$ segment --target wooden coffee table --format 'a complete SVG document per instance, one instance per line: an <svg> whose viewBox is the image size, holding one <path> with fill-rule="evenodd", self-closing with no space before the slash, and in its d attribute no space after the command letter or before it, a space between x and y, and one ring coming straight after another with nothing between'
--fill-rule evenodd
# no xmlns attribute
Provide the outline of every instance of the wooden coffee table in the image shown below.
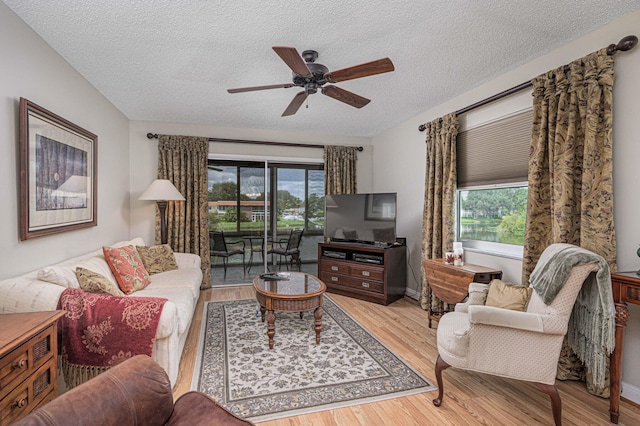
<svg viewBox="0 0 640 426"><path fill-rule="evenodd" d="M277 273L283 280L272 280L255 277L253 281L256 292L256 298L259 304L263 323L267 318L267 333L269 340L269 348L273 350L275 330L275 312L299 312L302 319L304 311L314 311L314 327L316 335L316 344L320 344L320 333L322 329L322 296L326 289L326 285L316 277L309 274L297 272Z"/></svg>

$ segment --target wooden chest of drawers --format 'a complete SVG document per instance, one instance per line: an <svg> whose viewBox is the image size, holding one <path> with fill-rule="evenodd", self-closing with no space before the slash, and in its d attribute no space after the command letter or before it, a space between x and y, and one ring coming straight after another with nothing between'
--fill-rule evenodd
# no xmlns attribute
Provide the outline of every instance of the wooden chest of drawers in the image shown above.
<svg viewBox="0 0 640 426"><path fill-rule="evenodd" d="M57 397L57 357L58 353L57 338L57 320L63 315L65 311L44 312L5 314L0 315L0 426L6 425L23 417L40 406Z"/></svg>
<svg viewBox="0 0 640 426"><path fill-rule="evenodd" d="M320 243L318 247L318 276L327 285L327 291L386 305L402 297L406 289L406 247L398 246L383 248L361 244L337 243ZM335 255L340 257L331 257Z"/></svg>
<svg viewBox="0 0 640 426"><path fill-rule="evenodd" d="M502 271L471 264L466 264L462 266L457 266L445 264L443 259L429 259L424 262L424 268L426 277L429 285L434 294L443 302L447 304L454 304L462 301L468 293L468 287L471 282L488 283L494 279L500 279L502 276ZM441 315L447 311L445 307L441 305L437 310L433 308L429 310L429 326L430 328L432 319L438 320Z"/></svg>

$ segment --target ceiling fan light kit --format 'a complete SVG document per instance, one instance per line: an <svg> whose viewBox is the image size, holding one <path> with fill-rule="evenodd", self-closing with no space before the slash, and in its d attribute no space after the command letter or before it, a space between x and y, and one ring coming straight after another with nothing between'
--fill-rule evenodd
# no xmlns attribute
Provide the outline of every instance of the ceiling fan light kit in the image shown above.
<svg viewBox="0 0 640 426"><path fill-rule="evenodd" d="M335 83L384 73L394 71L394 67L389 57L333 71L329 71L327 67L314 61L318 58L318 52L313 50L304 50L301 56L294 47L274 46L273 49L278 55L293 72L292 83L279 84L228 89L228 93L237 93L281 88L300 87L304 90L296 94L281 116L294 115L310 94L317 93L319 88L322 94L357 108L361 108L368 104L370 100L341 88L333 85L324 85L328 83Z"/></svg>

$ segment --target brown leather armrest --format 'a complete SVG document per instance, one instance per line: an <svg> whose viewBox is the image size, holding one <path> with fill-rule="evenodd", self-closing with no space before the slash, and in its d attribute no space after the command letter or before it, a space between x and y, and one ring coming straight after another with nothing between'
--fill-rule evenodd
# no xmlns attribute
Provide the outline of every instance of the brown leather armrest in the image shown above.
<svg viewBox="0 0 640 426"><path fill-rule="evenodd" d="M242 419L224 408L211 398L199 392L192 391L181 396L175 403L173 413L166 425L181 425L196 426L200 425L233 426L254 425L252 422Z"/></svg>
<svg viewBox="0 0 640 426"><path fill-rule="evenodd" d="M19 421L14 425L62 425L66 426L81 425L160 425L164 424L171 415L173 408L172 389L166 372L147 355L138 355L118 365L62 395Z"/></svg>

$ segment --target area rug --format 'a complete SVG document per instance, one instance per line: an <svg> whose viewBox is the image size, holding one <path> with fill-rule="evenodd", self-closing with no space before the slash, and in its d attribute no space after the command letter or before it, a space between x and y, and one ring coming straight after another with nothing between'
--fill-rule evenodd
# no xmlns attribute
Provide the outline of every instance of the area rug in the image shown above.
<svg viewBox="0 0 640 426"><path fill-rule="evenodd" d="M252 299L206 303L199 342L198 352L191 389L206 393L233 412L252 421L262 421L393 398L437 389L373 336L325 295L323 301L321 342L316 346L312 312L305 313L302 319L298 313L276 313L274 349L269 351L266 322L262 322L257 303Z"/></svg>

